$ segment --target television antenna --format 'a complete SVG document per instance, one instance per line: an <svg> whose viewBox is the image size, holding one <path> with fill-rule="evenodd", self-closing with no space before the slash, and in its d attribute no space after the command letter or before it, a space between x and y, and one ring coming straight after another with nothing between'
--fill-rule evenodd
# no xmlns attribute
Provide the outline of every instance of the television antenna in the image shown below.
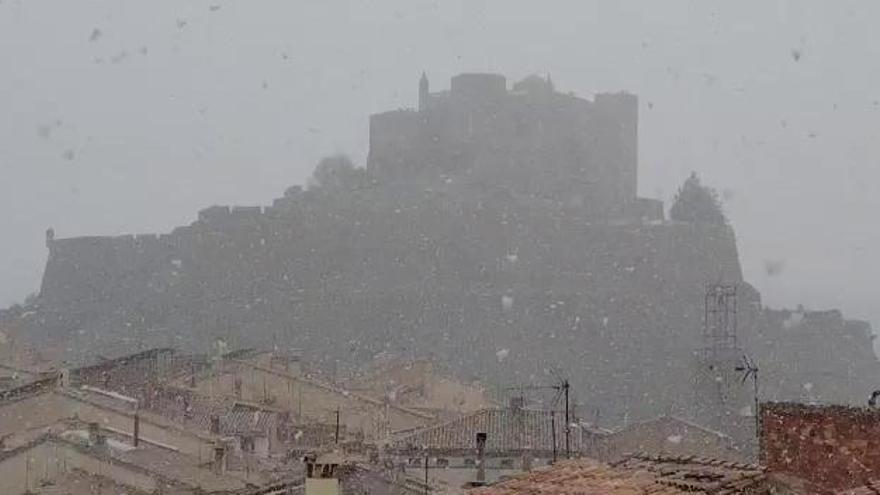
<svg viewBox="0 0 880 495"><path fill-rule="evenodd" d="M570 383L568 379L562 376L560 372L554 368L550 368L550 372L556 380L556 383L551 385L524 385L509 387L505 390L520 390L520 397L523 397L525 390L555 390L556 392L552 401L551 411L552 441L554 457L554 462L556 455L555 413L556 407L560 401L564 399L564 415L565 425L564 429L565 439L565 450L566 458L571 458L571 443L570 438L571 434L570 407Z"/></svg>
<svg viewBox="0 0 880 495"><path fill-rule="evenodd" d="M758 377L759 369L755 363L745 354L743 354L740 364L735 367L735 371L741 372L742 376L741 385L744 385L750 376L753 380L754 408L756 435L758 434L759 426L759 400Z"/></svg>

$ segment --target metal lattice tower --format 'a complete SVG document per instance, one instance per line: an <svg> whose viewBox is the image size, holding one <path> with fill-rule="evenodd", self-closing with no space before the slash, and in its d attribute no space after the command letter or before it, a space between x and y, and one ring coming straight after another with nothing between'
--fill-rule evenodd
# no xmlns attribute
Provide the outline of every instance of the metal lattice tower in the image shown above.
<svg viewBox="0 0 880 495"><path fill-rule="evenodd" d="M737 286L719 283L707 286L704 298L703 338L694 363L694 412L697 422L742 439L752 437L754 395L750 393L749 387L744 387L742 372L745 367L757 370L750 362L744 363L743 350L739 347L737 322Z"/></svg>
<svg viewBox="0 0 880 495"><path fill-rule="evenodd" d="M734 352L738 353L737 330L737 290L735 285L724 285L719 283L708 287L704 298L704 319L703 334L704 358L713 359L725 357Z"/></svg>

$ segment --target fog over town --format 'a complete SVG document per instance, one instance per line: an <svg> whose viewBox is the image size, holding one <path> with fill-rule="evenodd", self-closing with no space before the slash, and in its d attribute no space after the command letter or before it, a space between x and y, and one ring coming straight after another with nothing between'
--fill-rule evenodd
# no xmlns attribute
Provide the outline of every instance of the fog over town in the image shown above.
<svg viewBox="0 0 880 495"><path fill-rule="evenodd" d="M873 25L880 6L871 1L448 1L88 2L0 0L0 240L0 493L476 493L612 493L612 485L650 494L657 486L708 493L858 493L880 482L880 462L870 453L880 438L877 281L880 269L876 256L880 140L880 37Z"/></svg>

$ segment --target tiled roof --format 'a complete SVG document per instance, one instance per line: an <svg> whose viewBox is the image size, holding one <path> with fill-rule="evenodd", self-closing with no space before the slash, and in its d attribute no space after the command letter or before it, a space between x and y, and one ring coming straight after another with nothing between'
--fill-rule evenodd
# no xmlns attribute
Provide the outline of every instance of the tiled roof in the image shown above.
<svg viewBox="0 0 880 495"><path fill-rule="evenodd" d="M696 458L635 456L611 466L589 459L561 462L551 467L540 469L473 492L476 495L514 495L518 494L541 495L567 494L572 495L627 495L646 494L655 495L712 494L722 495L748 493L764 484L763 471L756 466Z"/></svg>
<svg viewBox="0 0 880 495"><path fill-rule="evenodd" d="M555 416L556 449L561 453L565 448L565 412L524 409L520 408L492 408L458 418L442 424L416 431L393 442L392 446L394 450L428 449L444 451L473 451L476 447L476 433L482 432L487 434L486 452L513 452L525 450L548 452L553 451L553 416ZM584 452L589 450L591 441L602 434L577 426L571 428L570 441L570 449L574 452Z"/></svg>
<svg viewBox="0 0 880 495"><path fill-rule="evenodd" d="M204 431L211 431L212 416L219 419L220 433L226 435L260 432L268 434L274 426L280 422L279 413L272 409L252 404L248 404L225 397L213 398L202 396L190 390L169 386L158 386L151 389L147 400L143 402L144 409L185 425Z"/></svg>
<svg viewBox="0 0 880 495"><path fill-rule="evenodd" d="M29 450L38 445L46 443L72 449L81 454L105 462L111 462L115 465L121 466L136 472L146 474L163 483L169 483L177 487L201 488L208 493L240 493L247 486L245 482L230 475L215 473L202 462L190 456L162 448L155 448L144 445L137 448L118 450L108 444L106 448L98 448L88 444L88 440L82 441L82 435L89 435L84 431L70 430L61 434L46 434L17 449L2 453L7 457Z"/></svg>
<svg viewBox="0 0 880 495"><path fill-rule="evenodd" d="M245 404L235 404L224 412L220 417L221 427L224 433L231 434L253 432L262 432L268 434L277 423L278 414L273 411L269 411L258 407Z"/></svg>
<svg viewBox="0 0 880 495"><path fill-rule="evenodd" d="M217 372L209 371L209 373L216 375L223 373L231 373L238 367L253 369L262 372L284 378L291 378L315 388L321 389L330 394L343 397L347 401L363 403L383 409L392 409L400 413L425 420L435 419L432 415L402 406L389 403L383 400L366 395L342 389L332 384L324 382L312 376L295 376L286 371L278 370L245 360L229 358L226 362L226 370Z"/></svg>
<svg viewBox="0 0 880 495"><path fill-rule="evenodd" d="M754 464L740 463L691 456L681 457L643 454L629 457L612 465L616 468L632 472L642 471L650 473L656 477L657 483L678 488L687 493L700 492L716 494L739 493L743 490L755 487L763 483L765 476L763 468Z"/></svg>
<svg viewBox="0 0 880 495"><path fill-rule="evenodd" d="M150 495L145 492L124 485L118 484L106 477L93 475L77 470L73 470L66 473L60 474L52 480L42 480L40 484L29 492L35 495L92 495L96 493L136 495Z"/></svg>
<svg viewBox="0 0 880 495"><path fill-rule="evenodd" d="M92 386L137 397L152 384L165 382L182 375L200 371L207 368L207 361L203 356L178 354L172 349L157 348L112 359L96 364L81 367L71 371L71 381L76 384Z"/></svg>
<svg viewBox="0 0 880 495"><path fill-rule="evenodd" d="M475 495L517 495L521 494L536 495L626 495L648 494L655 495L674 495L684 493L674 488L656 484L653 476L646 472L630 473L620 471L592 460L583 459L575 461L563 461L551 467L539 469L494 485L469 492Z"/></svg>
<svg viewBox="0 0 880 495"><path fill-rule="evenodd" d="M365 374L350 382L347 386L350 390L360 391L378 398L386 397L393 403L421 410L444 412L472 413L481 409L499 405L487 397L484 388L476 383L466 383L455 378L454 373L427 359L405 360L400 359L383 361L368 368Z"/></svg>
<svg viewBox="0 0 880 495"><path fill-rule="evenodd" d="M41 378L27 383L14 388L5 389L0 392L0 403L18 400L22 398L42 393L49 391L57 385L59 381L59 375L56 373L44 378Z"/></svg>
<svg viewBox="0 0 880 495"><path fill-rule="evenodd" d="M836 495L880 495L880 480L873 480L863 486L859 487L835 492Z"/></svg>
<svg viewBox="0 0 880 495"><path fill-rule="evenodd" d="M707 434L723 440L728 440L732 439L729 435L677 416L663 415L651 419L639 422L635 422L613 431L612 434L629 431L640 427L664 424L677 423L695 429L699 430Z"/></svg>

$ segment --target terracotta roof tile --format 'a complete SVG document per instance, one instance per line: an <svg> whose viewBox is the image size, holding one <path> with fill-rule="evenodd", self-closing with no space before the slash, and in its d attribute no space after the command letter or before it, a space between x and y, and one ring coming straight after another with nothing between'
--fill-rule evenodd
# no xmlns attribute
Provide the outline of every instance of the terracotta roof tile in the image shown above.
<svg viewBox="0 0 880 495"><path fill-rule="evenodd" d="M865 485L860 487L844 490L838 491L834 493L837 495L880 495L880 480L872 480Z"/></svg>
<svg viewBox="0 0 880 495"><path fill-rule="evenodd" d="M554 466L531 472L493 486L475 490L476 495L511 495L520 494L541 495L548 494L591 495L595 494L618 495L639 494L668 495L701 493L726 494L744 493L748 490L761 486L764 480L764 471L756 466L692 457L674 457L635 455L613 465L605 465L593 460L563 461Z"/></svg>
<svg viewBox="0 0 880 495"><path fill-rule="evenodd" d="M443 423L414 432L395 441L391 447L396 450L423 449L453 451L472 450L476 448L476 433L481 432L487 433L486 452L506 452L526 450L553 451L553 433L555 420L556 449L561 453L565 448L565 426L564 413L560 411L553 412L549 411L514 408L490 408ZM570 440L572 452L587 452L591 440L603 434L586 428L576 427L571 430Z"/></svg>

